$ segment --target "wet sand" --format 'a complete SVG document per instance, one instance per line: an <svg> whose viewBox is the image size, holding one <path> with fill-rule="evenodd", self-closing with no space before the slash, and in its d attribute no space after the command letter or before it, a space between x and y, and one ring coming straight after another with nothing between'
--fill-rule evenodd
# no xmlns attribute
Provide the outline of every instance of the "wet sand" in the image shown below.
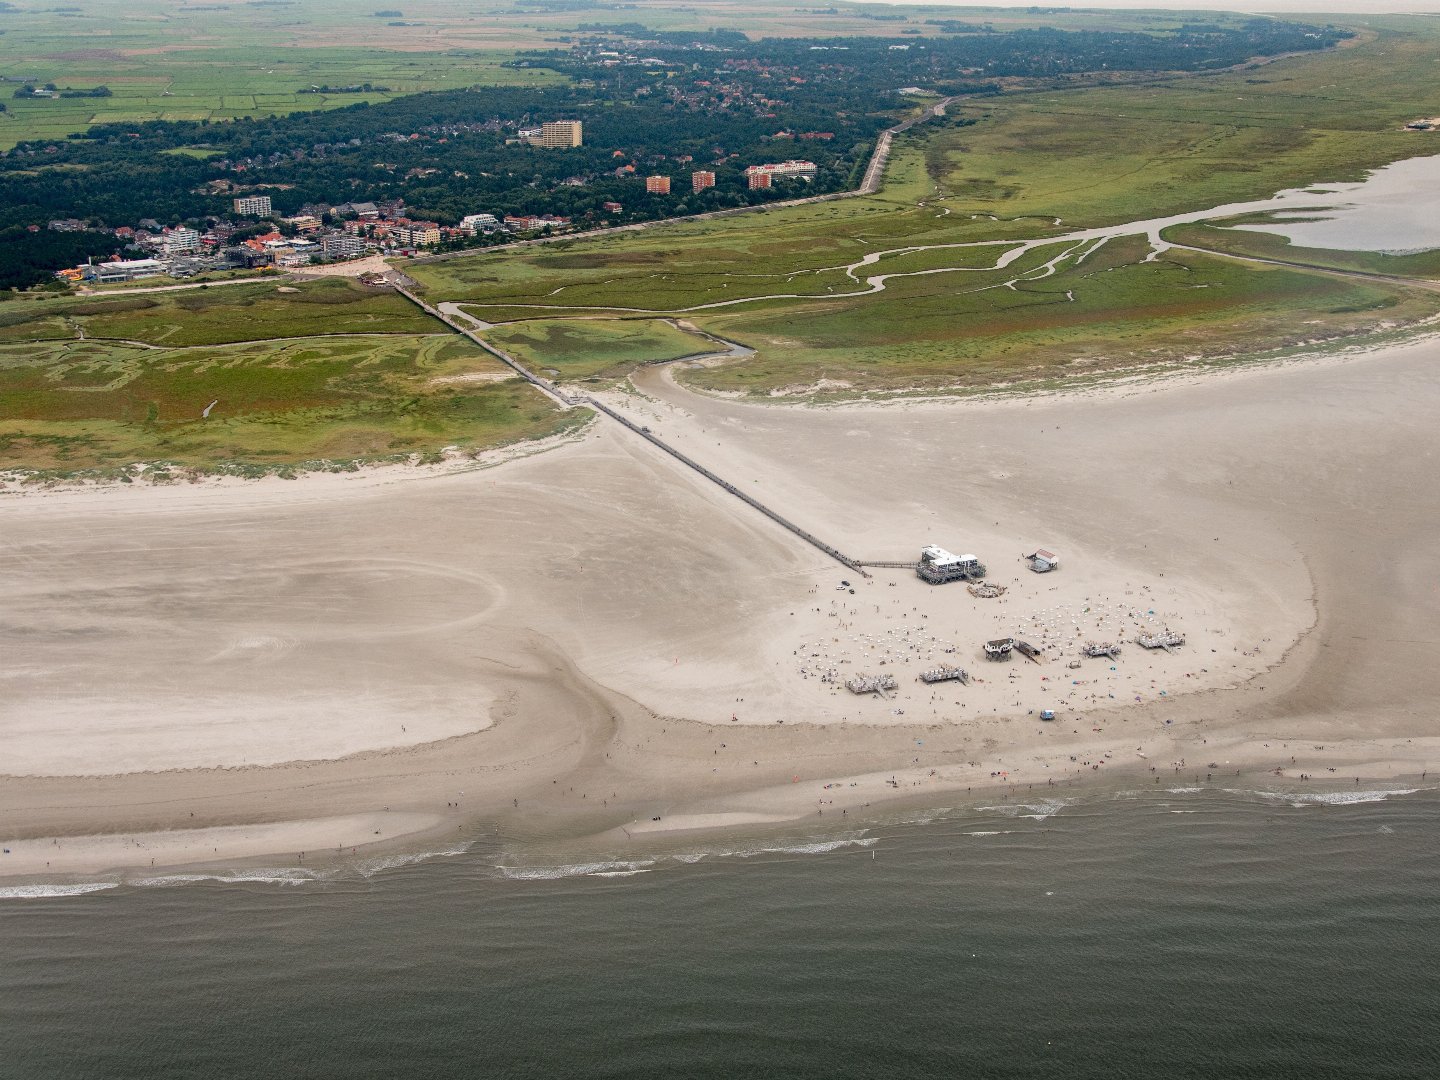
<svg viewBox="0 0 1440 1080"><path fill-rule="evenodd" d="M805 409L694 397L652 369L617 407L811 531L858 558L911 559L926 542L980 555L1010 592L991 601L893 569L858 578L611 422L551 451L488 470L346 483L340 478L184 488L32 493L0 501L3 679L0 820L12 854L0 857L0 875L38 874L18 842L109 835L194 854L181 830L273 825L275 856L337 848L337 820L385 812L407 822L371 846L424 846L479 820L535 840L853 815L895 799L998 797L1116 782L1261 782L1287 787L1409 782L1440 749L1431 718L1437 681L1428 660L1440 635L1435 484L1440 343L1427 342L1360 355L1038 399ZM1150 617L1185 631L1188 643L1172 656L1126 645L1119 660L1069 667L1077 640L1131 631ZM1046 663L985 664L980 643L1016 626L1054 646ZM890 701L852 696L819 671L894 671L900 688ZM929 688L914 677L932 662L959 663L985 682ZM84 872L150 864L118 843L87 845L116 859L88 858ZM1038 545L1063 554L1059 573L1032 575L1018 558ZM258 855L253 828L243 844L210 843L217 864Z"/></svg>

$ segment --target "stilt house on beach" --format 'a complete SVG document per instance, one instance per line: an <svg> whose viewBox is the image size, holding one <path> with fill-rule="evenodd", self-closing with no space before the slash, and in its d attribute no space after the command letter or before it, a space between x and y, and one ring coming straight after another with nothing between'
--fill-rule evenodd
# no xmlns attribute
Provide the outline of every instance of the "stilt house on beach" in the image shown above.
<svg viewBox="0 0 1440 1080"><path fill-rule="evenodd" d="M1033 571L1039 573L1045 573L1059 568L1059 555L1045 549L1038 549L1025 557Z"/></svg>
<svg viewBox="0 0 1440 1080"><path fill-rule="evenodd" d="M927 545L922 549L920 562L916 566L917 576L933 585L960 580L982 580L987 570L973 554L956 555L935 545Z"/></svg>

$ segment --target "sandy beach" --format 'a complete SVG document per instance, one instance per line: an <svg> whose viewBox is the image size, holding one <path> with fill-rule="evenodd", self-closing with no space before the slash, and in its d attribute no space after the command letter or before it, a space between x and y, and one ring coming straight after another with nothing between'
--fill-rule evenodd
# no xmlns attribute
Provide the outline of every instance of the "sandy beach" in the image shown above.
<svg viewBox="0 0 1440 1080"><path fill-rule="evenodd" d="M1029 800L1111 784L1207 784L1324 792L1416 785L1440 756L1431 655L1440 636L1434 459L1440 438L1439 341L1041 398L812 408L764 406L693 395L653 368L613 406L847 554L864 560L913 560L924 543L977 554L1007 593L989 600L891 568L860 578L611 421L551 450L486 469L183 487L10 493L1 498L0 668L0 876L43 878L48 845L53 877L269 858L273 864L427 844L481 820L522 838L646 842L672 833L867 815L897 800ZM1043 648L1044 662L987 663L982 642L1014 634ZM856 673L895 675L890 697L851 695L842 682ZM1174 654L1133 645L1135 633L1162 626L1186 635ZM942 662L967 668L970 685L920 683L919 672ZM1039 546L1062 553L1060 571L1036 576L1019 557ZM1090 639L1122 642L1116 659L1079 656Z"/></svg>

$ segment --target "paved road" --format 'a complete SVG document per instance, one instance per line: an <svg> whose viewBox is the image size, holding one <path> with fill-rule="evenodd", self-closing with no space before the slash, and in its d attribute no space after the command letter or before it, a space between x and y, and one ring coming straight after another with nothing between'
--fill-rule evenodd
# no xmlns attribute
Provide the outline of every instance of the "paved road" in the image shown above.
<svg viewBox="0 0 1440 1080"><path fill-rule="evenodd" d="M287 274L268 274L249 277L172 285L145 287L130 289L91 289L77 288L76 295L94 298L101 298L111 296L176 291L260 283L275 283L282 284L293 279Z"/></svg>

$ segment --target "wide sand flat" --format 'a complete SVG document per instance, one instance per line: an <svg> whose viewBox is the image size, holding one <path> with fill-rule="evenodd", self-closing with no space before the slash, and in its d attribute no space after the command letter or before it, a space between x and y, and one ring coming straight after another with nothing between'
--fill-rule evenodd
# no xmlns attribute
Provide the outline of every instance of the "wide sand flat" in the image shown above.
<svg viewBox="0 0 1440 1080"><path fill-rule="evenodd" d="M396 811L454 821L504 818L519 835L576 835L674 816L686 824L770 820L954 789L1088 783L1114 773L1193 773L1217 759L1249 776L1284 767L1294 779L1365 761L1344 775L1387 780L1421 771L1434 746L1434 643L1440 641L1436 461L1440 343L1422 343L1371 354L1047 399L808 410L695 398L653 370L618 407L852 557L904 560L928 542L979 554L1010 592L997 602L886 569L862 580L638 439L603 420L578 442L497 468L386 483L270 482L253 486L26 495L1 502L0 819L13 839L214 827ZM1128 634L1152 622L1184 630L1189 644L1172 656L1126 647L1119 661L1068 666L1078 641ZM1047 664L986 665L978 656L983 639L1017 631L1052 648ZM854 697L821 674L893 671L901 687L891 701ZM934 661L962 664L984 682L932 690L914 676ZM1059 574L1031 575L1017 557L1038 545L1063 553ZM1054 725L1027 714L1047 706L1061 713Z"/></svg>

